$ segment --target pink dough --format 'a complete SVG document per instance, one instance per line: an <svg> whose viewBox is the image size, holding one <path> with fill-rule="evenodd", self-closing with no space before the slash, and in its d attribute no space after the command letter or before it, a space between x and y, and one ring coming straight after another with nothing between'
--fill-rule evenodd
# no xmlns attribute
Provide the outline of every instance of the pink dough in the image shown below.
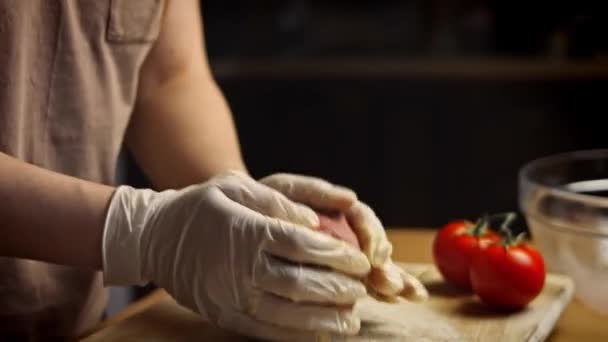
<svg viewBox="0 0 608 342"><path fill-rule="evenodd" d="M360 249L360 245L356 235L353 231L346 218L343 213L324 213L318 212L320 223L319 231L344 241Z"/></svg>

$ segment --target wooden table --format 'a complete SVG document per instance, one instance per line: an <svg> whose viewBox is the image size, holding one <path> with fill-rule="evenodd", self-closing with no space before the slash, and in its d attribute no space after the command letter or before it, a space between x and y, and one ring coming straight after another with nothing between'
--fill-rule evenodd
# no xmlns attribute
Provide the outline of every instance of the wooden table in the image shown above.
<svg viewBox="0 0 608 342"><path fill-rule="evenodd" d="M590 311L575 299L568 307L561 317L549 341L553 342L568 341L608 341L608 317L603 317ZM412 262L432 262L431 247L434 231L429 229L390 229L388 235L394 246L393 259L397 261ZM136 314L152 307L168 295L164 291L158 290L141 300L134 303L121 312L96 327L91 333L125 320Z"/></svg>

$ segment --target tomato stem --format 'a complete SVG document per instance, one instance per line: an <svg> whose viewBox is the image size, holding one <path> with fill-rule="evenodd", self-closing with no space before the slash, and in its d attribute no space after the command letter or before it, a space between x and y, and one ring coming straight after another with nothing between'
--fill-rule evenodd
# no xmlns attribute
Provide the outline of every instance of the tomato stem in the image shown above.
<svg viewBox="0 0 608 342"><path fill-rule="evenodd" d="M476 237L482 236L485 232L488 226L489 221L489 217L488 214L484 214L477 222L474 228L472 229L471 234L472 235Z"/></svg>
<svg viewBox="0 0 608 342"><path fill-rule="evenodd" d="M526 232L523 232L514 237L512 232L510 226L516 217L516 213L506 213L503 223L500 228L500 232L504 237L502 244L505 248L512 246L520 245L524 240L526 236Z"/></svg>
<svg viewBox="0 0 608 342"><path fill-rule="evenodd" d="M505 214L505 218L500 228L501 230L510 229L511 224L514 222L517 216L517 214L513 212L510 212Z"/></svg>
<svg viewBox="0 0 608 342"><path fill-rule="evenodd" d="M513 245L518 245L524 242L524 241L526 237L526 233L524 232L522 232L516 236L513 242Z"/></svg>
<svg viewBox="0 0 608 342"><path fill-rule="evenodd" d="M490 216L490 220L495 221L493 220L498 220L502 221L499 231L503 231L505 228L509 228L511 225L515 220L517 216L518 215L514 212L504 212L506 213L502 213L494 214Z"/></svg>
<svg viewBox="0 0 608 342"><path fill-rule="evenodd" d="M506 228L505 229L501 229L501 233L503 233L504 237L502 244L505 249L508 247L513 245L513 241L514 241L513 235L510 229Z"/></svg>

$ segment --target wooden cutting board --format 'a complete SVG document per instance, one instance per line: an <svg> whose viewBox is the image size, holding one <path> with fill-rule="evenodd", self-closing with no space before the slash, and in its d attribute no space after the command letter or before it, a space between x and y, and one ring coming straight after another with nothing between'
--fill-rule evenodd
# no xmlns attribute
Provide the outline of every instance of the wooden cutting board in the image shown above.
<svg viewBox="0 0 608 342"><path fill-rule="evenodd" d="M380 303L370 297L356 304L363 321L359 337L334 337L335 341L491 341L543 341L550 333L559 317L572 297L574 286L570 279L559 275L549 274L543 291L524 311L508 314L501 314L494 312L482 304L472 295L456 290L445 283L432 264L399 264L418 277L427 287L431 295L430 300L420 303L407 302L395 304ZM196 315L178 305L167 295L163 295L162 299L147 309L136 315L100 331L86 338L85 342L110 341L236 341L246 341L247 339L213 327L203 321Z"/></svg>

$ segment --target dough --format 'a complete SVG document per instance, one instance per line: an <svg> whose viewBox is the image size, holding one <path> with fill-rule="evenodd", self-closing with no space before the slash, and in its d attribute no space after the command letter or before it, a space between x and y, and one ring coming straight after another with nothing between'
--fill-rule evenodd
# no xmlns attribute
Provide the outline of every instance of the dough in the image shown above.
<svg viewBox="0 0 608 342"><path fill-rule="evenodd" d="M396 303L384 303L368 296L356 304L355 308L361 318L361 330L357 336L331 336L326 340L335 341L431 341L465 341L460 334L446 319L421 304L404 301Z"/></svg>
<svg viewBox="0 0 608 342"><path fill-rule="evenodd" d="M318 231L332 236L336 238L344 241L360 249L360 245L357 237L351 228L344 214L340 213L325 213L318 212L320 224Z"/></svg>

